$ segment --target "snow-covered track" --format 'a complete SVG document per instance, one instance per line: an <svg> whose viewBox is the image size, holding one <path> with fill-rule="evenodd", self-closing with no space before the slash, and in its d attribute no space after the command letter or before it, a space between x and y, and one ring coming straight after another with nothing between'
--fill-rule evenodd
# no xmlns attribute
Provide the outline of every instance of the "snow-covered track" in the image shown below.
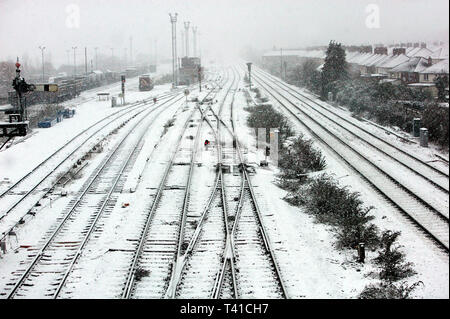
<svg viewBox="0 0 450 319"><path fill-rule="evenodd" d="M86 244L92 235L97 231L96 227L103 214L112 210L115 205L117 198L115 194L122 183L125 173L142 146L142 138L155 119L148 120L148 116L163 106L159 106L149 110L128 127L129 129L112 151L98 166L86 181L76 198L70 201L66 211L60 219L54 229L49 232L49 237L45 239L41 249L30 249L29 261L24 262L24 269L18 270L15 274L16 279L10 284L11 289L6 291L8 298L38 298L51 297L56 298L73 266L81 255ZM171 103L179 102L184 97L180 97ZM132 134L139 131L139 134Z"/></svg>
<svg viewBox="0 0 450 319"><path fill-rule="evenodd" d="M160 183L153 198L153 202L147 214L145 222L139 236L137 247L133 255L132 261L127 273L122 298L163 298L171 294L171 283L176 281L177 269L183 249L182 245L186 220L186 216L197 142L198 142L201 125L197 126L197 132L194 139L194 147L188 151L190 160L189 165L175 165L176 156L181 152L180 146L182 139L188 137L186 132L191 119L197 110L193 109L188 117L175 145L175 149L167 165ZM167 187L175 174L185 176L182 182L177 182L178 188ZM148 275L141 278L136 277L139 272L144 272ZM203 100L214 91L212 89Z"/></svg>
<svg viewBox="0 0 450 319"><path fill-rule="evenodd" d="M179 275L173 283L168 297L173 298L210 298L214 293L217 284L217 277L220 272L224 258L225 248L229 240L229 233L227 209L227 202L224 183L224 176L222 170L222 145L219 130L215 131L211 122L207 120L216 138L217 154L216 178L213 189L192 237L189 242L186 242L187 246L182 257L179 264ZM236 80L234 76L232 83L226 91L219 108L221 110L226 101L230 91ZM208 112L213 108L207 107L202 113L202 122L207 119Z"/></svg>
<svg viewBox="0 0 450 319"><path fill-rule="evenodd" d="M134 103L101 119L78 134L54 152L32 170L21 178L15 183L0 195L0 203L4 201L5 210L1 212L0 219L0 231L1 235L0 240L2 240L13 230L25 220L26 216L30 213L32 208L46 195L54 190L55 186L59 184L64 178L64 170L59 169L65 167L71 167L77 160L83 156L83 151L82 147L95 140L94 145L99 143L96 138L106 130L109 132L121 127L133 118L141 114L147 110L147 105L154 103L150 98L142 101ZM159 105L167 104L181 94L178 92L159 96L164 100L160 100ZM106 133L104 139L108 137ZM85 149L84 152L89 151Z"/></svg>
<svg viewBox="0 0 450 319"><path fill-rule="evenodd" d="M311 111L320 119L328 120L330 124L336 125L340 129L345 131L352 136L368 145L384 156L388 162L394 161L424 180L434 186L446 196L449 196L449 173L439 168L434 166L422 159L412 153L408 152L367 130L355 119L341 115L332 107L322 102L318 102L304 94L295 90L280 80L261 71L256 71L257 74L270 81L278 88L302 103L301 106L307 109L305 111Z"/></svg>
<svg viewBox="0 0 450 319"><path fill-rule="evenodd" d="M221 128L225 128L235 142L235 149L237 156L237 163L240 168L241 184L239 197L235 212L227 213L227 217L234 216L230 219L226 218L229 223L227 227L227 240L222 259L222 267L216 278L216 283L211 297L216 298L289 298L275 256L268 234L264 226L261 213L259 209L250 178L245 166L240 144L234 129L233 109L235 96L239 82L238 79L230 105L230 118L231 130L222 118L222 106L219 110L219 114L213 113L217 120L218 126L217 131L220 136ZM228 232L228 226L232 227Z"/></svg>
<svg viewBox="0 0 450 319"><path fill-rule="evenodd" d="M359 150L344 139L338 136L317 119L306 112L279 91L274 85L263 79L259 75L254 75L254 80L301 124L305 128L315 137L352 168L377 191L396 207L416 225L420 228L442 248L448 253L449 241L448 208L447 209L447 216L441 211L435 209L423 199L398 182L377 164L371 161Z"/></svg>

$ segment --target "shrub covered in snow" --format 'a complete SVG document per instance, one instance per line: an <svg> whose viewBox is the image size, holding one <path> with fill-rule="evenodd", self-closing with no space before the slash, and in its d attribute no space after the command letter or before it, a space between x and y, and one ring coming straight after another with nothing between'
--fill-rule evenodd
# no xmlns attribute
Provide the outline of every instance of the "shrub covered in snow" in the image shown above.
<svg viewBox="0 0 450 319"><path fill-rule="evenodd" d="M313 143L311 140L305 139L303 135L299 135L292 143L289 147L280 149L279 164L283 178L288 179L297 178L301 179L304 174L325 169L326 165L325 159L320 151L313 147Z"/></svg>
<svg viewBox="0 0 450 319"><path fill-rule="evenodd" d="M413 290L423 283L420 281L413 284L414 285L409 285L404 282L398 285L395 285L391 283L382 282L382 283L374 285L373 284L366 286L359 296L360 299L407 299L410 295Z"/></svg>
<svg viewBox="0 0 450 319"><path fill-rule="evenodd" d="M400 280L416 274L412 267L413 264L409 262L405 262L405 256L404 252L400 251L401 246L393 246L400 235L400 232L384 231L381 237L381 243L382 249L379 254L375 259L375 263L381 267L380 278L389 282L392 282Z"/></svg>
<svg viewBox="0 0 450 319"><path fill-rule="evenodd" d="M367 247L373 247L378 244L377 227L369 222L374 218L370 213L373 207L364 207L363 202L360 197L359 193L349 191L347 187L341 187L331 175L322 174L322 175L311 181L305 194L305 203L306 211L314 216L319 222L334 226L337 228L338 247L345 248L355 248L358 243L364 242Z"/></svg>
<svg viewBox="0 0 450 319"><path fill-rule="evenodd" d="M282 145L286 138L293 135L292 129L288 121L284 115L276 110L270 105L265 104L254 107L248 107L244 109L251 113L247 119L247 126L257 129L260 128L265 128L267 133L266 139L269 140L270 128L277 128L279 131L279 145Z"/></svg>

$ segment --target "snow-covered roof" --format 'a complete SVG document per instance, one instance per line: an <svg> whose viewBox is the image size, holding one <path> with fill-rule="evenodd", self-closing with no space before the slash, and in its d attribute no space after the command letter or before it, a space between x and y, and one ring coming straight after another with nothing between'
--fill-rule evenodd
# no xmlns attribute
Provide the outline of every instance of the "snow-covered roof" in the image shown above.
<svg viewBox="0 0 450 319"><path fill-rule="evenodd" d="M434 51L433 52L432 56L431 54L432 59L448 59L449 57L449 47L441 47Z"/></svg>
<svg viewBox="0 0 450 319"><path fill-rule="evenodd" d="M371 53L358 53L358 54L354 56L350 59L347 59L347 62L357 64L361 64L368 59L374 55Z"/></svg>
<svg viewBox="0 0 450 319"><path fill-rule="evenodd" d="M445 59L421 71L420 73L431 74L448 74L449 72L449 59Z"/></svg>
<svg viewBox="0 0 450 319"><path fill-rule="evenodd" d="M415 57L411 58L407 61L398 65L390 70L388 71L391 72L413 72L413 73L417 72L421 72L427 68L428 66L428 60L424 58L420 57Z"/></svg>
<svg viewBox="0 0 450 319"><path fill-rule="evenodd" d="M400 55L390 56L389 55L389 59L387 59L380 63L377 67L388 68L393 68L409 60L410 58L403 54L398 54Z"/></svg>
<svg viewBox="0 0 450 319"><path fill-rule="evenodd" d="M385 60L389 59L389 56L384 54L377 54L377 55L364 63L365 66L375 66Z"/></svg>
<svg viewBox="0 0 450 319"><path fill-rule="evenodd" d="M433 54L433 51L430 50L426 48L415 48L419 50L415 50L409 53L407 53L408 56L413 57L420 57L427 58Z"/></svg>
<svg viewBox="0 0 450 319"><path fill-rule="evenodd" d="M92 73L98 74L102 74L104 73L100 70L93 70Z"/></svg>

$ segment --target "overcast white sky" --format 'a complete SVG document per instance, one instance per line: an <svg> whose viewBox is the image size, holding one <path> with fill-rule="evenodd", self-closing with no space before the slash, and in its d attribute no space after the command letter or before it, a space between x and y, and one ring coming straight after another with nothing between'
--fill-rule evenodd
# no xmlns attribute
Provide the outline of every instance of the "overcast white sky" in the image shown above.
<svg viewBox="0 0 450 319"><path fill-rule="evenodd" d="M133 36L133 53L150 51L153 46L153 39L158 38L158 53L170 56L171 29L168 12L178 12L178 31L184 21L190 21L199 28L202 52L211 55L227 52L236 53L245 45L269 49L274 46L288 48L326 44L332 39L348 44L353 44L400 41L447 40L449 27L449 0L19 0L0 0L0 60L27 53L36 60L40 57L39 45L45 45L55 65L68 61L66 51L73 46L86 47L93 52L93 47L98 46L101 53L111 54L110 48L115 47L115 54L124 55L124 47L129 47L129 37ZM365 25L368 14L365 9L371 3L378 4L380 28L369 28ZM72 3L79 7L79 28L75 27L67 11Z"/></svg>

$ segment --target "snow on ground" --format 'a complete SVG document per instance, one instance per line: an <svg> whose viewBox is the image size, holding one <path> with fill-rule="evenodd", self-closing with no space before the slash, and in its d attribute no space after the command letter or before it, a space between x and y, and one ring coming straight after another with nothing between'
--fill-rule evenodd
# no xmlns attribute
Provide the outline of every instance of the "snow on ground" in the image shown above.
<svg viewBox="0 0 450 319"><path fill-rule="evenodd" d="M314 224L313 220L300 208L290 206L281 199L285 192L274 185L257 188L257 192L264 194L260 197L268 202L268 207L273 207L275 220L281 236L286 238L288 248L284 258L280 252L282 272L284 265L289 265L285 258L294 264L289 272L301 288L297 295L313 296L322 295L329 295L335 297L355 297L361 290L363 283L370 281L370 272L375 269L368 263L364 264L358 273L359 265L353 264L351 255L357 252L337 252L333 246L334 241L326 226L319 224ZM424 282L424 286L417 289L413 295L417 298L449 298L449 257L435 246L433 242L425 237L414 225L389 204L332 152L324 145L317 141L315 145L321 150L327 161L326 173L334 174L341 185L349 186L351 190L359 192L366 206L372 206L377 207L371 212L376 218L373 222L382 229L398 230L402 232L399 242L403 245L407 260L414 263L414 268L419 274L407 280L411 283L420 280ZM274 182L277 169L269 166L269 169L257 169L258 174L266 177L254 176L255 180L267 183L267 179ZM320 277L315 279L314 269L322 269L324 277L329 276L337 280L335 286ZM293 128L298 132L302 133L308 138L312 138L306 129L292 119ZM303 277L306 272L310 280L310 290L302 285ZM277 103L273 101L273 106L290 118L290 115ZM317 291L315 285L323 282L323 290ZM367 259L373 258L375 254L366 251ZM342 287L340 294L335 295L339 291L338 287ZM242 104L245 105L245 100L242 96Z"/></svg>

